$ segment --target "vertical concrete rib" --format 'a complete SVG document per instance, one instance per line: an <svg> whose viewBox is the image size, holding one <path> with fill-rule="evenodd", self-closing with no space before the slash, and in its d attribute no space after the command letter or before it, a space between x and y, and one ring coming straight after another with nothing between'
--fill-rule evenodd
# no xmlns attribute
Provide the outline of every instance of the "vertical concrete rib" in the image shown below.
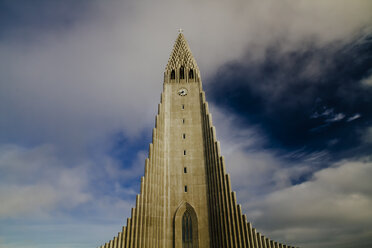
<svg viewBox="0 0 372 248"><path fill-rule="evenodd" d="M261 237L262 241L262 244L263 248L269 248L267 241L267 238L264 236Z"/></svg>
<svg viewBox="0 0 372 248"><path fill-rule="evenodd" d="M139 243L139 237L140 219L140 195L137 195L136 198L135 219L134 226L134 245L132 246L137 247L138 247Z"/></svg>
<svg viewBox="0 0 372 248"><path fill-rule="evenodd" d="M246 247L248 248L252 248L249 236L248 225L246 215L244 215L246 214L242 215L242 220L244 232L244 234L246 242Z"/></svg>
<svg viewBox="0 0 372 248"><path fill-rule="evenodd" d="M128 248L132 247L130 246L131 230L131 218L128 218L127 221L127 225L126 240L126 247Z"/></svg>
<svg viewBox="0 0 372 248"><path fill-rule="evenodd" d="M220 214L225 231L224 236L225 234L225 242L227 247L233 247L235 246L233 236L233 229L232 229L230 217L229 212L230 207L229 200L229 196L228 198L229 193L227 189L225 177L225 161L223 157L219 156L216 164L217 166L217 172L219 185L220 197L222 208L222 214ZM214 146L217 151L219 151L219 144L218 142L214 142L215 146ZM216 154L219 155L219 152Z"/></svg>
<svg viewBox="0 0 372 248"><path fill-rule="evenodd" d="M247 243L246 235L245 230L245 226L246 221L242 213L241 209L241 205L239 203L237 206L237 214L239 221L238 221L240 229L239 231L240 231L242 247L244 248L248 248Z"/></svg>
<svg viewBox="0 0 372 248"><path fill-rule="evenodd" d="M136 221L135 208L132 208L131 211L131 217L132 215L131 219L130 232L130 246L131 248L134 247L134 241L135 223Z"/></svg>
<svg viewBox="0 0 372 248"><path fill-rule="evenodd" d="M222 190L222 183L220 179L220 171L219 169L220 165L218 161L218 154L215 148L212 150L214 151L213 162L213 174L215 185L214 184L215 189L216 205L216 218L218 223L220 223L216 226L218 227L218 232L220 236L223 246L228 246L229 239L230 238L226 236L226 227L224 217L225 212L223 196L224 192ZM213 138L211 146L215 141Z"/></svg>
<svg viewBox="0 0 372 248"><path fill-rule="evenodd" d="M266 247L268 248L272 248L271 245L270 241L267 237L265 240L266 244Z"/></svg>
<svg viewBox="0 0 372 248"><path fill-rule="evenodd" d="M211 228L214 234L212 238L213 242L215 243L216 247L224 247L221 241L222 237L221 232L221 225L219 225L219 218L218 214L221 212L219 210L221 205L218 199L218 184L216 178L216 169L213 162L215 155L213 151L213 142L211 133L209 132L210 128L210 117L208 113L208 106L209 105L205 104L206 116L205 115L207 125L205 127L206 139L207 145L206 149L208 153L208 160L207 162L209 170L208 176L210 183L210 196L212 200L210 204L211 210L212 220L213 220Z"/></svg>
<svg viewBox="0 0 372 248"><path fill-rule="evenodd" d="M150 202L154 202L155 189L155 181L154 183L155 178L155 174L156 174L153 155L153 144L151 143L149 147L149 167L151 172L150 177L150 181L149 186L150 190L149 195ZM150 228L151 227L155 226L155 208L154 206L150 208L149 228L149 247L154 247L153 243L155 238L154 235L154 228Z"/></svg>
<svg viewBox="0 0 372 248"><path fill-rule="evenodd" d="M122 242L122 247L120 248L126 248L126 230L127 230L125 226L123 226L122 231L122 240L121 244Z"/></svg>
<svg viewBox="0 0 372 248"><path fill-rule="evenodd" d="M147 247L148 242L149 238L148 232L149 224L149 205L148 207L149 201L149 188L150 184L149 177L150 179L149 170L149 162L148 157L145 161L145 167L144 186L144 190L143 194L144 200L144 225L143 230L144 228L143 239L143 247Z"/></svg>
<svg viewBox="0 0 372 248"><path fill-rule="evenodd" d="M240 219L240 216L238 215L236 199L236 194L235 192L231 192L232 203L233 209L233 213L235 226L236 234L237 246L239 247L243 247L242 242L241 231L241 227L239 223Z"/></svg>
<svg viewBox="0 0 372 248"><path fill-rule="evenodd" d="M257 237L257 233L255 228L252 228L252 242L253 240L254 247L259 248L258 246Z"/></svg>
<svg viewBox="0 0 372 248"><path fill-rule="evenodd" d="M121 244L122 238L122 232L119 232L118 235L117 244L117 248L122 248Z"/></svg>
<svg viewBox="0 0 372 248"><path fill-rule="evenodd" d="M207 174L208 191L208 195L210 218L211 245L213 247L222 247L222 246L218 239L221 238L217 230L218 225L217 222L217 211L216 207L217 203L216 198L216 188L214 180L213 171L211 160L210 140L210 136L208 130L209 130L208 115L208 108L206 102L205 104L205 99L204 92L200 92L200 96L202 104L202 115L203 139L205 150L205 161Z"/></svg>
<svg viewBox="0 0 372 248"><path fill-rule="evenodd" d="M229 174L226 174L225 177L226 190L228 205L228 214L230 222L230 224L232 232L231 239L232 237L232 242L234 247L237 247L237 233L235 229L235 223L233 213L233 208L231 196L231 187Z"/></svg>
<svg viewBox="0 0 372 248"><path fill-rule="evenodd" d="M232 227L229 213L230 211L229 196L228 198L229 193L227 187L225 178L224 161L224 157L220 156L217 165L220 165L218 176L219 177L218 179L220 183L221 198L223 203L222 202L223 208L223 216L222 216L224 224L226 228L225 237L227 243L227 247L235 247L235 245L233 235L233 231ZM217 142L215 142L215 146L218 151L219 147Z"/></svg>
<svg viewBox="0 0 372 248"><path fill-rule="evenodd" d="M210 192L212 201L210 205L212 213L213 224L212 228L216 236L212 238L216 244L220 244L221 247L223 247L221 244L220 228L222 228L217 224L219 223L218 218L219 220L218 211L218 194L216 174L216 168L214 163L216 154L213 148L212 118L212 117L209 113L208 107L208 103L204 103L205 108L206 116L205 115L206 121L205 132L207 136L207 140L206 141L207 145L206 149L209 155L208 158L209 175L208 176L211 183L211 188Z"/></svg>
<svg viewBox="0 0 372 248"><path fill-rule="evenodd" d="M261 233L257 232L257 241L260 248L264 248L262 241L262 237Z"/></svg>
<svg viewBox="0 0 372 248"><path fill-rule="evenodd" d="M215 129L212 124L212 117L210 113L209 115L210 137L210 141L209 146L211 150L212 154L211 163L212 167L214 186L213 184L214 189L215 201L216 221L220 224L217 224L217 231L219 234L220 242L223 247L228 246L228 236L224 235L223 231L225 228L225 222L223 218L225 214L224 215L223 193L224 193L222 189L220 177L219 162L219 154L214 144L216 139Z"/></svg>
<svg viewBox="0 0 372 248"><path fill-rule="evenodd" d="M117 239L118 241L117 237L114 237L113 242L113 248L118 248L117 245Z"/></svg>
<svg viewBox="0 0 372 248"><path fill-rule="evenodd" d="M139 218L138 237L138 247L141 248L142 248L143 244L143 240L144 238L143 234L144 230L143 229L144 225L143 225L145 213L144 214L145 209L144 202L144 177L141 177L141 186L139 198Z"/></svg>

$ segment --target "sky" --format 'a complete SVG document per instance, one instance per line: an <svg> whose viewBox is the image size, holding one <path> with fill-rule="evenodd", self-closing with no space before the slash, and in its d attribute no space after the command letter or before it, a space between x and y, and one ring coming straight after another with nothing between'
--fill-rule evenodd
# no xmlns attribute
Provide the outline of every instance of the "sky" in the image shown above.
<svg viewBox="0 0 372 248"><path fill-rule="evenodd" d="M96 247L111 239L119 232L129 216L139 189L161 92L163 73L179 28L182 28L201 71L203 85L226 163L226 170L231 176L232 187L248 219L258 231L275 240L303 247L372 247L372 241L372 53L372 2L368 0L280 1L232 0L99 1L95 0L0 0L0 247L13 248L74 248Z"/></svg>

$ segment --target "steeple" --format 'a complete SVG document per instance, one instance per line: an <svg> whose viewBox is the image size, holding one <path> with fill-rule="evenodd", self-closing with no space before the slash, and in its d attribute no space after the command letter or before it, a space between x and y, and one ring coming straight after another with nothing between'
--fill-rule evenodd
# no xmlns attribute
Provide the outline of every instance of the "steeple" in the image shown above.
<svg viewBox="0 0 372 248"><path fill-rule="evenodd" d="M182 32L180 32L176 40L171 54L166 67L165 76L165 82L180 82L180 80L185 80L185 82L194 81L200 79L200 74L199 69L188 44Z"/></svg>
<svg viewBox="0 0 372 248"><path fill-rule="evenodd" d="M247 221L247 217L242 212L241 207L237 202L235 193L231 188L230 177L225 171L225 162L220 149L212 119L201 83L199 70L183 34L179 33L166 68L164 82L152 137L152 142L149 146L149 153L145 163L144 175L141 179L140 191L136 198L136 203L126 224L115 237L100 248L210 248L293 248L273 241L263 236Z"/></svg>

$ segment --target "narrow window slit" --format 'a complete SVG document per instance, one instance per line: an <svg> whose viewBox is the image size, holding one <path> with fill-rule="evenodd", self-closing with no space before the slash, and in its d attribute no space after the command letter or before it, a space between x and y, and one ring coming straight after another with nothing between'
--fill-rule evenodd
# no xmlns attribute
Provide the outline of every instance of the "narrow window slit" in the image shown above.
<svg viewBox="0 0 372 248"><path fill-rule="evenodd" d="M187 173L187 169L188 168L184 167L184 173Z"/></svg>
<svg viewBox="0 0 372 248"><path fill-rule="evenodd" d="M188 188L187 190L187 186L186 184L184 188L185 192L187 192Z"/></svg>
<svg viewBox="0 0 372 248"><path fill-rule="evenodd" d="M184 155L186 155L186 150L184 150Z"/></svg>
<svg viewBox="0 0 372 248"><path fill-rule="evenodd" d="M189 74L189 79L193 79L194 78L194 74L193 69L190 69Z"/></svg>
<svg viewBox="0 0 372 248"><path fill-rule="evenodd" d="M182 66L181 65L180 72L180 79L184 79L185 77L184 71L184 67Z"/></svg>
<svg viewBox="0 0 372 248"><path fill-rule="evenodd" d="M186 134L183 134L183 139L187 138L186 137Z"/></svg>

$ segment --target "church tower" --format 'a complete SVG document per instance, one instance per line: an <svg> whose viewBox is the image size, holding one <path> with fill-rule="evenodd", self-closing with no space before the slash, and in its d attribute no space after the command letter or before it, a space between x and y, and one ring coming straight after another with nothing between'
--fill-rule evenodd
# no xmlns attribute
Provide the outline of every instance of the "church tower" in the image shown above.
<svg viewBox="0 0 372 248"><path fill-rule="evenodd" d="M141 179L141 188L140 193L136 198L136 206L132 209L131 218L127 218L127 223L114 239L105 244L101 248L208 248L232 247L263 248L291 247L271 240L258 233L251 225L241 210L241 206L237 204L235 192L232 192L229 175L225 173L225 163L220 151L220 146L217 140L215 130L202 87L199 69L183 34L179 33L164 73L164 79L163 90L153 131L152 142L149 147L149 155L145 162L145 174Z"/></svg>

